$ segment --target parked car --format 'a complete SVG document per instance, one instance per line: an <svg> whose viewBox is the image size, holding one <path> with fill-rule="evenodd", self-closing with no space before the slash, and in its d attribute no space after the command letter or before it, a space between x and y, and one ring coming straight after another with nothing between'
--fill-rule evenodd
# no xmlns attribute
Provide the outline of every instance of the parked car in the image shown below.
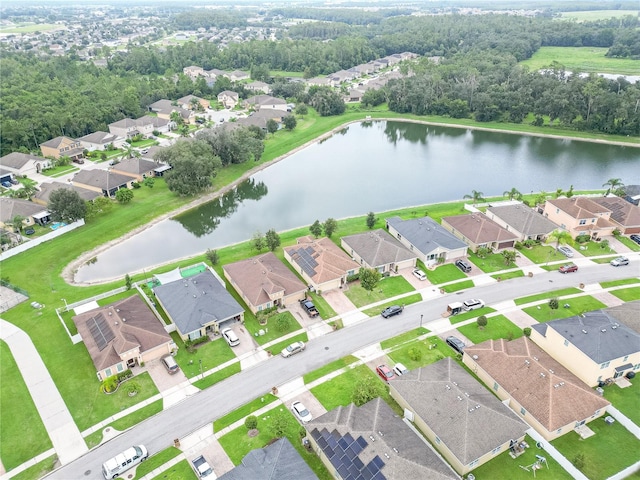
<svg viewBox="0 0 640 480"><path fill-rule="evenodd" d="M472 268L471 264L467 261L463 259L460 259L456 260L455 265L461 270L466 273L469 273L472 269Z"/></svg>
<svg viewBox="0 0 640 480"><path fill-rule="evenodd" d="M211 476L215 477L213 470L210 466L205 459L203 455L201 455L196 458L192 460L192 464L199 478L205 478Z"/></svg>
<svg viewBox="0 0 640 480"><path fill-rule="evenodd" d="M297 401L291 405L291 409L294 414L302 423L306 423L312 420L314 418L311 414L301 402Z"/></svg>
<svg viewBox="0 0 640 480"><path fill-rule="evenodd" d="M619 257L611 261L610 264L611 265L615 267L627 265L629 264L629 259L625 257Z"/></svg>
<svg viewBox="0 0 640 480"><path fill-rule="evenodd" d="M387 365L383 364L376 367L376 372L383 380L387 382L395 378L395 374L394 373Z"/></svg>
<svg viewBox="0 0 640 480"><path fill-rule="evenodd" d="M17 179L13 178L10 180L11 184L15 185L19 185L20 183Z"/></svg>
<svg viewBox="0 0 640 480"><path fill-rule="evenodd" d="M401 376L409 372L409 371L405 365L401 363L397 363L393 368L393 371L396 376Z"/></svg>
<svg viewBox="0 0 640 480"><path fill-rule="evenodd" d="M226 328L221 331L221 333L226 342L232 347L239 345L240 341L235 332L230 328Z"/></svg>
<svg viewBox="0 0 640 480"><path fill-rule="evenodd" d="M300 304L310 317L316 317L320 314L319 313L313 302L305 298L306 299L300 300Z"/></svg>
<svg viewBox="0 0 640 480"><path fill-rule="evenodd" d="M286 358L303 351L305 349L305 345L303 341L299 341L291 344L281 351L281 353L282 357Z"/></svg>
<svg viewBox="0 0 640 480"><path fill-rule="evenodd" d="M636 243L640 245L640 235L635 234L631 234L633 235L630 235L630 239Z"/></svg>
<svg viewBox="0 0 640 480"><path fill-rule="evenodd" d="M574 255L572 251L569 247L565 246L559 246L557 249L558 251L564 255L569 258L572 258Z"/></svg>
<svg viewBox="0 0 640 480"><path fill-rule="evenodd" d="M0 184L1 185L6 188L11 188L12 185L10 181L2 181Z"/></svg>
<svg viewBox="0 0 640 480"><path fill-rule="evenodd" d="M421 270L419 269L414 269L412 272L413 275L417 278L422 281L426 280L427 278L426 274Z"/></svg>
<svg viewBox="0 0 640 480"><path fill-rule="evenodd" d="M142 148L140 151L141 154L147 154L149 152L149 148Z"/></svg>
<svg viewBox="0 0 640 480"><path fill-rule="evenodd" d="M395 305L393 305L386 308L380 313L383 318L387 318L402 313L403 309L403 306Z"/></svg>
<svg viewBox="0 0 640 480"><path fill-rule="evenodd" d="M79 158L75 159L73 159L73 163L82 164L84 164L85 163L83 159Z"/></svg>
<svg viewBox="0 0 640 480"><path fill-rule="evenodd" d="M463 308L467 311L483 308L486 304L480 299L470 299L463 302Z"/></svg>
<svg viewBox="0 0 640 480"><path fill-rule="evenodd" d="M559 272L565 274L563 273L577 272L578 270L578 266L574 264L573 265L572 263L563 265L559 268Z"/></svg>
<svg viewBox="0 0 640 480"><path fill-rule="evenodd" d="M105 479L108 480L118 477L126 471L147 459L149 455L145 446L141 445L137 445L129 448L103 463L102 468L102 473Z"/></svg>
<svg viewBox="0 0 640 480"><path fill-rule="evenodd" d="M446 343L459 354L463 354L464 349L466 345L463 341L458 338L454 336L450 336L446 338Z"/></svg>
<svg viewBox="0 0 640 480"><path fill-rule="evenodd" d="M180 368L173 357L173 356L169 355L162 358L162 363L164 367L165 367L169 374L173 374L177 373L180 369Z"/></svg>

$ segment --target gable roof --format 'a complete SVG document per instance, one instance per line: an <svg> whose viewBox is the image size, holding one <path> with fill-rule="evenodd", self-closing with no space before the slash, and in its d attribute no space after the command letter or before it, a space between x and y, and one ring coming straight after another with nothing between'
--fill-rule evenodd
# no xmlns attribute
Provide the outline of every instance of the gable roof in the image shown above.
<svg viewBox="0 0 640 480"><path fill-rule="evenodd" d="M470 357L516 401L550 432L576 421L581 421L593 415L595 411L606 408L609 403L525 336L511 341L501 340L491 340L465 348L465 355Z"/></svg>
<svg viewBox="0 0 640 480"><path fill-rule="evenodd" d="M149 109L157 113L170 115L173 111L178 111L183 118L188 118L192 113L191 111L176 105L173 105L172 101L165 99L161 99L149 105ZM147 116L145 117L140 117L146 119L157 118ZM151 123L149 120L147 123Z"/></svg>
<svg viewBox="0 0 640 480"><path fill-rule="evenodd" d="M243 313L243 309L225 288L221 281L216 278L211 271L207 270L192 277L178 280L158 286L153 289L157 297L181 333L185 335L213 322L221 322L227 320Z"/></svg>
<svg viewBox="0 0 640 480"><path fill-rule="evenodd" d="M271 301L270 295L282 292L285 297L306 290L306 287L290 269L271 252L223 266L225 273L254 307Z"/></svg>
<svg viewBox="0 0 640 480"><path fill-rule="evenodd" d="M379 396L360 407L353 404L338 407L313 420L306 425L307 430L329 458L342 478L359 478L355 476L349 476L350 467L356 467L356 472L361 472L370 465L377 465L382 477L372 477L403 480L416 479L443 480L459 478L451 468L433 451L432 447L409 427ZM356 453L355 458L346 464L340 461L342 451L350 445L349 449ZM347 474L343 473L346 466Z"/></svg>
<svg viewBox="0 0 640 480"><path fill-rule="evenodd" d="M388 264L401 262L412 259L416 259L417 255L412 252L396 239L382 229L377 229L369 232L342 237L342 241L365 261L369 265L373 267L377 267Z"/></svg>
<svg viewBox="0 0 640 480"><path fill-rule="evenodd" d="M551 329L567 340L593 361L598 364L606 362L622 357L640 352L640 334L627 326L618 322L607 310L597 310L586 312L582 315L535 324L531 327L543 336L547 336L547 329ZM635 315L640 319L640 302L635 302Z"/></svg>
<svg viewBox="0 0 640 480"><path fill-rule="evenodd" d="M494 242L503 242L518 239L517 235L505 229L482 213L474 213L470 214L443 217L442 222L449 225L474 244L482 244Z"/></svg>
<svg viewBox="0 0 640 480"><path fill-rule="evenodd" d="M239 465L217 479L222 480L315 480L319 479L285 436L275 442L263 448L253 450L247 454Z"/></svg>
<svg viewBox="0 0 640 480"><path fill-rule="evenodd" d="M236 92L228 90L223 90L225 91L220 92L217 97L219 99L223 98L225 96L236 99L236 101L239 97L239 94Z"/></svg>
<svg viewBox="0 0 640 480"><path fill-rule="evenodd" d="M114 135L106 132L98 131L78 138L79 141L84 142L99 144L103 145L111 143L118 139L117 135Z"/></svg>
<svg viewBox="0 0 640 480"><path fill-rule="evenodd" d="M63 136L59 136L40 144L42 146L53 148L59 148L61 144L68 143L74 143L77 141L69 137Z"/></svg>
<svg viewBox="0 0 640 480"><path fill-rule="evenodd" d="M391 217L386 220L387 225L391 226L403 237L423 254L426 255L440 248L447 250L453 250L467 247L467 244L442 227L442 226L429 217L427 216L417 219L402 220L400 217Z"/></svg>
<svg viewBox="0 0 640 480"><path fill-rule="evenodd" d="M123 186L132 181L130 176L123 175L100 169L83 169L76 173L71 182L92 186L107 191Z"/></svg>
<svg viewBox="0 0 640 480"><path fill-rule="evenodd" d="M28 162L32 161L36 162L40 161L49 162L45 158L19 152L12 152L0 158L0 165L10 168L17 169L24 167Z"/></svg>
<svg viewBox="0 0 640 480"><path fill-rule="evenodd" d="M64 189L76 191L80 196L81 199L85 201L90 201L103 195L101 193L72 185L68 183L60 182L49 182L40 184L40 191L36 192L33 198L41 200L46 203L48 203L50 198L51 193L59 189Z"/></svg>
<svg viewBox="0 0 640 480"><path fill-rule="evenodd" d="M284 248L292 260L317 284L321 284L331 280L337 279L345 275L352 270L357 270L361 267L355 262L342 250L328 238L313 239L309 237L302 237L297 239L298 245Z"/></svg>
<svg viewBox="0 0 640 480"><path fill-rule="evenodd" d="M142 158L133 157L122 160L113 166L112 170L116 171L120 171L133 174L142 174L150 171L158 167L160 165L153 161Z"/></svg>
<svg viewBox="0 0 640 480"><path fill-rule="evenodd" d="M640 335L640 300L637 301L627 302L620 305L612 307L606 309L610 316L619 322L625 325Z"/></svg>
<svg viewBox="0 0 640 480"><path fill-rule="evenodd" d="M523 204L512 205L492 206L487 208L487 211L492 213L514 229L515 230L525 235L545 235L550 233L556 229L557 225L533 209Z"/></svg>
<svg viewBox="0 0 640 480"><path fill-rule="evenodd" d="M36 214L47 210L42 206L26 200L17 199L5 197L0 197L0 221L4 223L11 222L17 215L27 218Z"/></svg>
<svg viewBox="0 0 640 480"><path fill-rule="evenodd" d="M593 202L610 211L611 213L610 218L621 225L628 227L634 226L632 227L640 226L640 207L629 202L617 196L609 196L605 197L599 197L591 199Z"/></svg>
<svg viewBox="0 0 640 480"><path fill-rule="evenodd" d="M198 103L203 99L194 95L187 95L183 97L182 97L177 100L178 104L190 104L192 101L194 99L198 101Z"/></svg>
<svg viewBox="0 0 640 480"><path fill-rule="evenodd" d="M264 105L285 105L287 102L283 99L264 94L258 95L247 98L245 101L246 104L263 106Z"/></svg>
<svg viewBox="0 0 640 480"><path fill-rule="evenodd" d="M591 199L584 197L572 197L570 198L566 198L550 199L545 202L563 211L573 218L578 219L587 219L595 217L598 214L608 213L610 210L598 204Z"/></svg>
<svg viewBox="0 0 640 480"><path fill-rule="evenodd" d="M510 440L523 437L529 427L496 397L478 382L452 359L448 357L437 362L409 372L395 379L390 386L404 398L415 412L452 452L462 464L466 465Z"/></svg>

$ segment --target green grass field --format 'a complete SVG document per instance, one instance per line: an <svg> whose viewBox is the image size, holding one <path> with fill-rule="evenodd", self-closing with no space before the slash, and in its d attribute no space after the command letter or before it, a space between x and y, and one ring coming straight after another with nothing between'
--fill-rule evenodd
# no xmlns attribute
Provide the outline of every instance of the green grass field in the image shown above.
<svg viewBox="0 0 640 480"><path fill-rule="evenodd" d="M482 329L475 323L458 327L458 329L463 335L471 340L475 345L490 339L496 340L499 339L506 339L511 340L519 337L523 335L523 330L519 327L512 323L509 319L502 315L487 318L487 325Z"/></svg>
<svg viewBox="0 0 640 480"><path fill-rule="evenodd" d="M561 12L561 19L574 19L579 22L592 21L613 18L620 18L628 15L635 16L639 15L637 10L593 10L591 11L577 11Z"/></svg>
<svg viewBox="0 0 640 480"><path fill-rule="evenodd" d="M252 414L256 411L277 400L277 397L269 393L268 393L252 401L214 421L214 431L217 432L231 425L237 421L246 417Z"/></svg>
<svg viewBox="0 0 640 480"><path fill-rule="evenodd" d="M0 33L8 34L11 33L24 33L43 32L63 28L61 25L51 24L38 24L24 23L22 24L15 24L11 26L0 27Z"/></svg>
<svg viewBox="0 0 640 480"><path fill-rule="evenodd" d="M537 70L545 68L551 65L554 61L559 63L564 66L567 70L574 72L599 73L607 73L625 75L637 75L640 70L640 60L616 58L609 58L605 56L609 48L587 47L542 47L530 58L520 63L527 66L532 70Z"/></svg>
<svg viewBox="0 0 640 480"><path fill-rule="evenodd" d="M352 283L344 293L353 303L358 308L390 298L394 297L401 294L410 292L415 290L405 278L400 276L384 278L380 281L374 290L370 292L365 290L359 283Z"/></svg>
<svg viewBox="0 0 640 480"><path fill-rule="evenodd" d="M539 322L543 322L580 315L584 312L606 308L606 305L591 296L582 296L564 300L560 299L558 309L551 309L547 303L535 306L524 308L523 311L535 319ZM565 309L565 304L570 306Z"/></svg>

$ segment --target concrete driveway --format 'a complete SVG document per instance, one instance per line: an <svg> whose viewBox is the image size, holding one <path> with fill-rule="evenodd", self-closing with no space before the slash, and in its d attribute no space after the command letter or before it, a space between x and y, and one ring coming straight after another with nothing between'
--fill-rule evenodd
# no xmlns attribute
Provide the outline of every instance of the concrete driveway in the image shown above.
<svg viewBox="0 0 640 480"><path fill-rule="evenodd" d="M322 296L336 312L339 315L357 310L357 308L346 296L341 289L336 289L327 292L323 292Z"/></svg>
<svg viewBox="0 0 640 480"><path fill-rule="evenodd" d="M301 402L310 412L314 419L317 418L327 412L327 411L317 399L310 391L306 390L305 391L294 396L290 397L283 401L286 408L291 409L291 405L296 401Z"/></svg>
<svg viewBox="0 0 640 480"><path fill-rule="evenodd" d="M155 384L161 394L188 380L181 370L174 374L169 374L163 365L160 359L145 363L145 367Z"/></svg>
<svg viewBox="0 0 640 480"><path fill-rule="evenodd" d="M245 326L239 323L236 323L229 327L236 333L240 341L239 345L234 347L230 347L234 354L239 357L245 354L253 352L258 346L250 332L246 328Z"/></svg>

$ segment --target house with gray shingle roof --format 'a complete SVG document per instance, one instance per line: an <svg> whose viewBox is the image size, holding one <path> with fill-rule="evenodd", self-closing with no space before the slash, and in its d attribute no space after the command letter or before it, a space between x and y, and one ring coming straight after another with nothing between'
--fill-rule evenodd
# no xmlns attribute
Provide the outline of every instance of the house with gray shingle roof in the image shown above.
<svg viewBox="0 0 640 480"><path fill-rule="evenodd" d="M390 272L396 272L399 270L415 266L418 255L412 252L399 241L382 229L379 229L368 232L347 236L341 238L341 246L354 260L365 268L376 269L381 273Z"/></svg>
<svg viewBox="0 0 640 480"><path fill-rule="evenodd" d="M502 227L497 223L482 213L474 213L470 214L443 217L441 221L444 228L469 245L469 247L473 252L477 252L478 248L485 247L495 252L509 248L513 248L518 238L517 234Z"/></svg>
<svg viewBox="0 0 640 480"><path fill-rule="evenodd" d="M132 158L125 159L113 165L111 172L114 174L120 174L132 177L137 181L140 182L149 177L153 177L155 174L155 170L162 164L142 158L134 157Z"/></svg>
<svg viewBox="0 0 640 480"><path fill-rule="evenodd" d="M78 139L84 148L90 151L101 150L106 150L109 145L111 145L115 148L121 148L125 142L125 138L107 132L97 131L79 138Z"/></svg>
<svg viewBox="0 0 640 480"><path fill-rule="evenodd" d="M478 382L452 359L448 357L437 362L409 372L389 382L390 394L405 410L413 413L413 422L458 473L464 475L509 449L512 441L521 442L529 426L525 423L487 389Z"/></svg>
<svg viewBox="0 0 640 480"><path fill-rule="evenodd" d="M244 311L242 307L225 288L223 280L219 279L212 271L207 269L203 272L187 278L180 278L160 285L153 288L157 299L175 326L178 332L183 340L194 340L210 333L216 333L229 324L235 322L240 322L244 320Z"/></svg>
<svg viewBox="0 0 640 480"><path fill-rule="evenodd" d="M19 152L12 152L0 158L0 166L11 172L15 175L26 176L30 174L43 172L42 170L51 166L51 162L49 159Z"/></svg>
<svg viewBox="0 0 640 480"><path fill-rule="evenodd" d="M465 256L467 251L467 245L428 216L416 219L403 220L399 217L391 217L386 219L386 226L390 234L398 240L411 251L418 254L418 258L428 265L433 265L441 261L448 261Z"/></svg>
<svg viewBox="0 0 640 480"><path fill-rule="evenodd" d="M559 227L535 210L521 203L513 205L504 205L488 207L485 213L487 217L495 222L503 228L517 235L519 241L532 240L537 240L544 241L550 233Z"/></svg>
<svg viewBox="0 0 640 480"><path fill-rule="evenodd" d="M51 193L59 189L75 190L83 201L91 201L103 195L95 190L90 190L66 183L62 182L47 182L40 185L40 190L33 195L32 202L46 207L48 204L50 199Z"/></svg>
<svg viewBox="0 0 640 480"><path fill-rule="evenodd" d="M400 418L380 397L358 407L353 404L338 407L309 422L305 426L311 444L329 471L337 478L362 478L396 480L424 479L435 480L451 480L460 478L442 458L434 451L433 447Z"/></svg>
<svg viewBox="0 0 640 480"><path fill-rule="evenodd" d="M121 188L133 188L131 183L135 180L131 176L114 173L106 170L98 169L83 169L76 173L72 180L72 184L75 186L98 192L104 196L109 197L114 197L117 191Z"/></svg>
<svg viewBox="0 0 640 480"><path fill-rule="evenodd" d="M13 219L17 216L23 217L23 225L28 226L37 223L44 225L50 220L49 213L43 206L29 201L5 197L0 197L0 228L12 223Z"/></svg>
<svg viewBox="0 0 640 480"><path fill-rule="evenodd" d="M610 378L619 378L630 372L637 373L640 369L640 333L616 318L616 311L605 309L585 313L581 315L532 325L531 339L540 347L588 385L593 387ZM640 301L625 303L626 308L636 319L640 319Z"/></svg>
<svg viewBox="0 0 640 480"><path fill-rule="evenodd" d="M243 102L246 107L252 107L256 110L279 110L285 112L287 111L288 107L287 103L284 99L278 98L263 94L254 96L248 98Z"/></svg>
<svg viewBox="0 0 640 480"><path fill-rule="evenodd" d="M83 148L81 144L78 140L70 138L66 136L60 136L40 144L40 148L42 153L45 157L49 156L57 159L64 156L74 159L79 159L83 157Z"/></svg>

